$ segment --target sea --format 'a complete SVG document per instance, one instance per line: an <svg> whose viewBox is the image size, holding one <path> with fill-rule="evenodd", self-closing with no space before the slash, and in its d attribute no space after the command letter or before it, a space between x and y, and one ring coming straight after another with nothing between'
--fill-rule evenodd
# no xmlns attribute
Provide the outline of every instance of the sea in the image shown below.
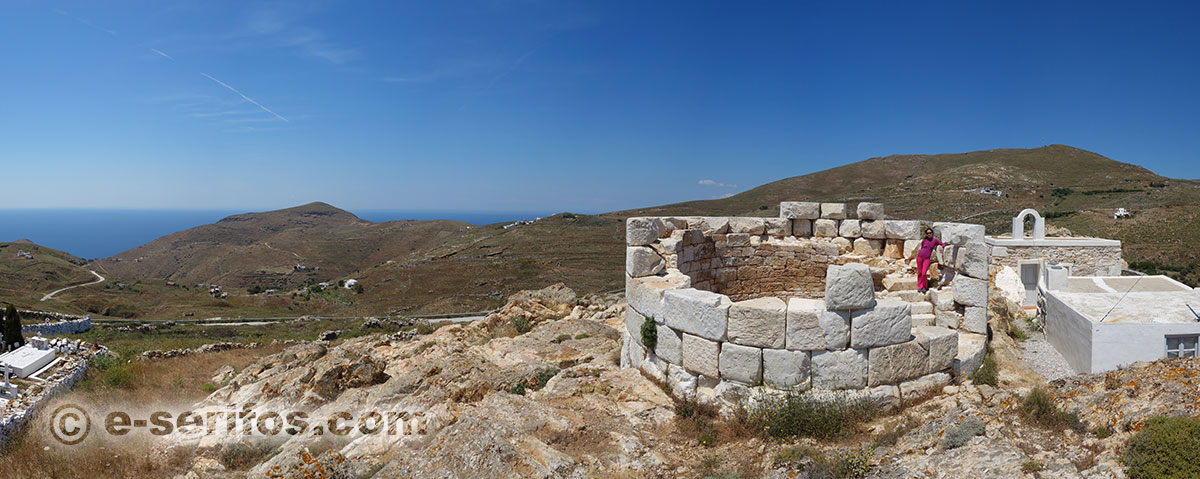
<svg viewBox="0 0 1200 479"><path fill-rule="evenodd" d="M0 209L0 242L4 242L26 239L43 246L63 251L85 259L94 259L112 256L172 233L215 222L228 216L248 212L229 210L114 210L92 209ZM365 220L376 222L404 220L425 220L448 219L480 225L530 220L551 215L555 212L414 211L410 210L361 210L353 213Z"/></svg>

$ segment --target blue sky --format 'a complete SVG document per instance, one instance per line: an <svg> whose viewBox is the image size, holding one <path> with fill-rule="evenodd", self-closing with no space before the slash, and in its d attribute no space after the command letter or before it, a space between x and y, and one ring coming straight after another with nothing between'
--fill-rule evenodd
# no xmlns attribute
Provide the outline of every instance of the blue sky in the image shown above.
<svg viewBox="0 0 1200 479"><path fill-rule="evenodd" d="M1187 4L908 2L881 3L540 1L423 2L9 1L0 4L0 160L7 208L161 208L262 210L320 200L350 209L567 211L597 212L728 195L771 181L887 154L956 152L1059 143L1081 147L1173 177L1196 178L1200 146L1200 32L1196 8Z"/></svg>

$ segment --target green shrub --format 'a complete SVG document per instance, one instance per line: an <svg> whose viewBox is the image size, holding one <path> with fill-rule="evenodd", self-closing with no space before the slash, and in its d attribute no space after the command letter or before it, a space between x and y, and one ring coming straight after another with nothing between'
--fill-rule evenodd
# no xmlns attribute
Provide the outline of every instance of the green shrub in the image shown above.
<svg viewBox="0 0 1200 479"><path fill-rule="evenodd" d="M657 344L657 328L653 317L646 317L641 327L641 334L642 344L648 351L654 351Z"/></svg>
<svg viewBox="0 0 1200 479"><path fill-rule="evenodd" d="M523 316L516 316L509 319L511 323L520 334L528 333L533 328L529 321L527 317L522 315Z"/></svg>
<svg viewBox="0 0 1200 479"><path fill-rule="evenodd" d="M872 418L877 410L866 400L852 401L842 398L819 400L803 394L790 393L784 396L764 399L748 412L746 419L752 429L767 436L775 438L787 438L801 436L822 439L835 439L844 437L859 424Z"/></svg>
<svg viewBox="0 0 1200 479"><path fill-rule="evenodd" d="M577 340L585 339L591 337L589 334L585 333L580 333L575 336L574 339Z"/></svg>
<svg viewBox="0 0 1200 479"><path fill-rule="evenodd" d="M807 459L811 459L812 463L805 472L808 474L804 477L817 478L842 479L860 479L866 477L871 470L873 454L869 448L857 448L839 453L830 458L817 449L807 446L796 446L784 450L774 456L774 463L800 463Z"/></svg>
<svg viewBox="0 0 1200 479"><path fill-rule="evenodd" d="M1122 457L1122 461L1126 466L1126 474L1129 479L1179 479L1200 477L1200 419L1188 417L1153 417L1148 420L1144 428L1130 439L1127 450Z"/></svg>
<svg viewBox="0 0 1200 479"><path fill-rule="evenodd" d="M120 364L109 368L104 371L104 381L108 386L116 388L127 388L132 384L133 375L128 366L124 364Z"/></svg>
<svg viewBox="0 0 1200 479"><path fill-rule="evenodd" d="M88 362L89 366L101 371L104 371L116 365L120 364L120 360L110 354L98 354L90 358Z"/></svg>
<svg viewBox="0 0 1200 479"><path fill-rule="evenodd" d="M511 388L510 391L512 394L521 395L525 395L526 387L524 383L518 383Z"/></svg>
<svg viewBox="0 0 1200 479"><path fill-rule="evenodd" d="M538 371L535 376L536 383L533 387L534 390L539 390L545 386L551 378L558 374L559 370L558 368L550 367Z"/></svg>
<svg viewBox="0 0 1200 479"><path fill-rule="evenodd" d="M1035 425L1052 430L1070 429L1081 433L1085 431L1084 425L1077 414L1060 410L1049 393L1040 387L1032 390L1022 399L1018 410L1021 416Z"/></svg>
<svg viewBox="0 0 1200 479"><path fill-rule="evenodd" d="M1102 426L1094 432L1095 436L1099 439L1105 439L1109 437L1113 434L1113 431L1107 427Z"/></svg>
<svg viewBox="0 0 1200 479"><path fill-rule="evenodd" d="M998 386L998 365L990 352L985 355L982 365L970 376L970 380L975 384L985 384L994 387Z"/></svg>
<svg viewBox="0 0 1200 479"><path fill-rule="evenodd" d="M1033 460L1026 460L1022 465L1021 470L1025 473L1033 473L1041 471L1043 469L1043 465Z"/></svg>
<svg viewBox="0 0 1200 479"><path fill-rule="evenodd" d="M962 446L966 444L975 436L981 436L985 434L985 426L982 420L975 417L970 417L955 427L948 430L943 439L943 449L954 449Z"/></svg>
<svg viewBox="0 0 1200 479"><path fill-rule="evenodd" d="M210 393L214 392L217 388L214 384L206 382L206 383L202 384L201 387L202 391L206 393Z"/></svg>
<svg viewBox="0 0 1200 479"><path fill-rule="evenodd" d="M572 339L572 336L568 334L560 334L551 342L558 343L559 343Z"/></svg>
<svg viewBox="0 0 1200 479"><path fill-rule="evenodd" d="M433 333L438 328L426 320L420 320L416 325L416 329L417 333L423 335L427 335Z"/></svg>

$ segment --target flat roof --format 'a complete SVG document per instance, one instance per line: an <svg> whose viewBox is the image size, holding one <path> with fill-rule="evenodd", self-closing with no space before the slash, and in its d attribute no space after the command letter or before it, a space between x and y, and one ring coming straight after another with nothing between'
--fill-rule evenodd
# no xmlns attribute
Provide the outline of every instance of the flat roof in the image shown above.
<svg viewBox="0 0 1200 479"><path fill-rule="evenodd" d="M1053 295L1093 322L1118 323L1195 324L1200 324L1188 306L1200 313L1200 292L1164 276L1089 277L1069 277L1067 291L1051 291Z"/></svg>
<svg viewBox="0 0 1200 479"><path fill-rule="evenodd" d="M25 345L1 356L0 357L0 362L7 364L19 369L35 364L47 356L54 357L55 354L53 349L41 350L37 349L29 345Z"/></svg>

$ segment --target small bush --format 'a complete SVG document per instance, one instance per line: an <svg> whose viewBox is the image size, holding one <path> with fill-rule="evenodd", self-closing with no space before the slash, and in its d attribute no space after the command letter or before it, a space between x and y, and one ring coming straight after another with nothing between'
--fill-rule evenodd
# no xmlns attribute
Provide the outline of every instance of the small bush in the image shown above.
<svg viewBox="0 0 1200 479"><path fill-rule="evenodd" d="M1187 417L1153 417L1148 420L1144 428L1130 439L1127 450L1122 457L1122 461L1126 466L1126 474L1129 479L1179 479L1200 477L1200 419Z"/></svg>
<svg viewBox="0 0 1200 479"><path fill-rule="evenodd" d="M1022 463L1021 470L1025 473L1033 473L1041 471L1043 469L1043 465L1033 460L1027 460Z"/></svg>
<svg viewBox="0 0 1200 479"><path fill-rule="evenodd" d="M119 365L120 361L114 356L110 354L98 354L90 358L88 362L89 366L101 371L104 371L112 367Z"/></svg>
<svg viewBox="0 0 1200 479"><path fill-rule="evenodd" d="M532 330L532 326L527 317L522 315L523 316L517 316L510 318L510 322L518 332L519 334L523 334L527 333Z"/></svg>
<svg viewBox="0 0 1200 479"><path fill-rule="evenodd" d="M1059 409L1049 394L1043 389L1039 387L1032 390L1022 399L1018 410L1022 417L1034 424L1047 429L1054 430L1071 429L1081 433L1086 431L1077 414L1063 411Z"/></svg>
<svg viewBox="0 0 1200 479"><path fill-rule="evenodd" d="M872 466L873 452L868 448L856 448L835 455L831 458L815 448L804 446L797 446L786 449L775 455L774 462L779 463L801 463L810 458L812 462L806 471L808 475L804 477L827 479L860 479L866 477Z"/></svg>
<svg viewBox="0 0 1200 479"><path fill-rule="evenodd" d="M1095 436L1099 439L1105 439L1109 437L1113 434L1113 431L1107 427L1102 426L1094 432Z"/></svg>
<svg viewBox="0 0 1200 479"><path fill-rule="evenodd" d="M558 368L550 367L538 371L535 376L536 383L532 388L535 390L539 390L545 386L551 378L558 374L559 370Z"/></svg>
<svg viewBox="0 0 1200 479"><path fill-rule="evenodd" d="M648 351L654 351L657 344L657 328L653 317L646 317L641 327L641 334L642 344Z"/></svg>
<svg viewBox="0 0 1200 479"><path fill-rule="evenodd" d="M560 334L551 342L558 343L559 343L572 339L572 336L568 334Z"/></svg>
<svg viewBox="0 0 1200 479"><path fill-rule="evenodd" d="M122 364L108 368L104 372L104 382L109 386L115 388L126 388L131 386L133 377L132 373L127 365Z"/></svg>
<svg viewBox="0 0 1200 479"><path fill-rule="evenodd" d="M580 333L575 336L574 339L577 340L585 339L591 337L589 334L585 333Z"/></svg>
<svg viewBox="0 0 1200 479"><path fill-rule="evenodd" d="M984 356L983 364L970 376L970 380L975 384L985 384L994 387L998 386L998 365L990 352Z"/></svg>
<svg viewBox="0 0 1200 479"><path fill-rule="evenodd" d="M947 432L943 439L943 448L948 450L957 448L967 444L974 436L981 436L985 434L985 426L981 419L972 416Z"/></svg>
<svg viewBox="0 0 1200 479"><path fill-rule="evenodd" d="M859 424L872 418L877 410L867 401L850 401L843 398L828 400L818 400L802 394L791 393L782 397L764 399L748 412L746 418L751 428L761 434L775 438L785 438L801 436L822 439L835 439L844 437Z"/></svg>
<svg viewBox="0 0 1200 479"><path fill-rule="evenodd" d="M217 388L215 384L209 383L204 383L201 387L202 391L206 393L210 393L214 392Z"/></svg>
<svg viewBox="0 0 1200 479"><path fill-rule="evenodd" d="M1009 330L1009 334L1015 341L1022 342L1027 340L1031 337L1027 332L1020 327L1015 325L1010 325Z"/></svg>
<svg viewBox="0 0 1200 479"><path fill-rule="evenodd" d="M437 328L427 320L421 320L416 324L416 328L417 333L423 335L427 335L433 333Z"/></svg>
<svg viewBox="0 0 1200 479"><path fill-rule="evenodd" d="M525 395L526 387L524 383L518 383L511 388L510 391L512 394L521 395Z"/></svg>

